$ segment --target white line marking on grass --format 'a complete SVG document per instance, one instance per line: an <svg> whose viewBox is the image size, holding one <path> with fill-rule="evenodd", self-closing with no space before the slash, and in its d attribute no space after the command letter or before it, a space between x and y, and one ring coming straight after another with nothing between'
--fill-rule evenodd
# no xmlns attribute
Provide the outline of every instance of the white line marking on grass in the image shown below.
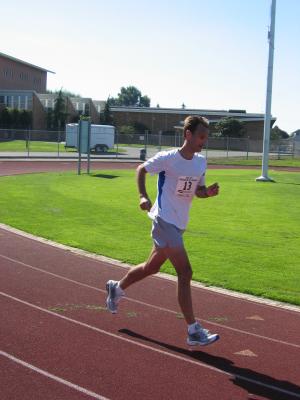
<svg viewBox="0 0 300 400"><path fill-rule="evenodd" d="M295 312L300 313L300 307L295 305L269 299L258 297L254 295L247 294L231 290L213 286L206 286L200 282L192 281L192 286L201 290L205 290L210 292L217 293L222 296L227 296L236 298L241 301L255 303L261 306L277 308L280 310L288 312ZM110 264L116 267L121 267L127 269L131 268L133 266L111 258L103 256L80 249L58 243L51 240L36 236L5 224L0 223L0 228L7 231L18 235L22 237L36 241L59 249L69 251L76 255L82 256L93 259L93 260ZM151 278L162 279L173 282L177 282L177 277L164 273L159 273Z"/></svg>
<svg viewBox="0 0 300 400"><path fill-rule="evenodd" d="M114 338L154 352L173 358L177 359L181 361L211 370L218 373L255 384L275 391L293 396L300 399L300 394L280 388L274 385L266 384L258 380L248 378L242 375L237 374L233 374L229 372L211 366L204 363L195 361L182 356L177 355L169 352L152 347L138 342L101 329L91 325L58 314L15 297L3 292L0 292L0 295L35 309L64 320L83 327Z"/></svg>
<svg viewBox="0 0 300 400"><path fill-rule="evenodd" d="M54 277L81 286L107 294L106 290L91 286L87 284L50 272L44 270L30 265L6 256L0 254L0 257L4 258L10 261L31 269ZM196 319L212 325L226 329L243 334L251 336L281 344L290 346L300 348L300 345L261 335L231 327L197 317ZM124 299L125 300L162 311L173 314L177 315L179 312L145 302L131 298L126 296Z"/></svg>
<svg viewBox="0 0 300 400"><path fill-rule="evenodd" d="M38 373L46 377L62 384L82 393L83 393L93 398L100 400L107 400L109 399L96 393L86 389L80 386L70 382L64 379L59 377L39 368L16 357L10 354L0 350L0 355L7 358L12 361Z"/></svg>

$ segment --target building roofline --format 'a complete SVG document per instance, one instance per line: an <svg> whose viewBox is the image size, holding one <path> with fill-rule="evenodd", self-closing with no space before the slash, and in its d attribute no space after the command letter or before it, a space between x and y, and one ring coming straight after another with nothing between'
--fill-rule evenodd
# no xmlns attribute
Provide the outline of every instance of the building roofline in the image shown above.
<svg viewBox="0 0 300 400"><path fill-rule="evenodd" d="M41 67L35 65L19 59L12 56L10 56L1 52L0 51L0 56L4 57L5 58L9 59L13 61L18 62L31 67L42 71L47 72L54 74L56 73L54 72Z"/></svg>
<svg viewBox="0 0 300 400"><path fill-rule="evenodd" d="M262 118L239 118L239 121L246 122L255 122L264 121L264 117L260 117ZM216 119L212 119L208 121L211 123L216 123L221 121ZM176 129L183 129L183 125L177 125L173 127ZM276 121L277 118L275 117L271 117L271 121Z"/></svg>
<svg viewBox="0 0 300 400"><path fill-rule="evenodd" d="M192 109L170 108L144 107L122 107L110 106L111 111L137 112L142 113L157 113L184 114L189 115L194 114L217 115L232 116L236 116L247 118L264 118L264 114L256 113L248 113L230 112L226 110L218 110L196 109Z"/></svg>

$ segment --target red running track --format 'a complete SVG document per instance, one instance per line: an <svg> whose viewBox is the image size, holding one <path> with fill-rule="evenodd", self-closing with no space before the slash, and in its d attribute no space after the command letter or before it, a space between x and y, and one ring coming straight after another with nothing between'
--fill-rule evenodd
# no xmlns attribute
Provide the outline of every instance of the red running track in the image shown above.
<svg viewBox="0 0 300 400"><path fill-rule="evenodd" d="M105 308L105 283L109 278L118 279L125 273L124 268L106 263L0 229L0 276L1 328L0 333L1 399L40 400L107 399L129 400L168 399L238 400L243 399L300 399L300 313L233 297L197 287L193 287L193 297L197 316L207 328L220 334L221 339L213 345L206 347L189 348L186 344L186 326L180 314L176 300L176 283L156 275L130 287L117 315L111 315Z"/></svg>
<svg viewBox="0 0 300 400"><path fill-rule="evenodd" d="M35 161L27 160L25 161L17 160L10 161L0 160L0 176L12 175L28 173L53 172L68 171L72 170L77 173L77 161L67 161L69 160L61 161L54 160L52 161ZM131 169L136 168L140 161L134 162L109 161L91 161L91 171L108 169ZM251 169L260 170L260 167L250 166L219 165L218 165L209 165L208 169ZM300 167L270 167L270 170L279 170L289 172L300 172ZM86 162L82 161L82 171L86 172Z"/></svg>

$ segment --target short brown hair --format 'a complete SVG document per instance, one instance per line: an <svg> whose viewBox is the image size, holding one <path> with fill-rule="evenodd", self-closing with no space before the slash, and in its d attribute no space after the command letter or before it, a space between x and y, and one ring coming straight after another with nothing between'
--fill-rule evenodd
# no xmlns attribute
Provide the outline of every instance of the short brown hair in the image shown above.
<svg viewBox="0 0 300 400"><path fill-rule="evenodd" d="M209 127L209 121L205 117L197 116L189 116L185 118L184 122L183 133L185 137L185 135L187 130L192 131L190 132L194 133L199 124L208 129Z"/></svg>

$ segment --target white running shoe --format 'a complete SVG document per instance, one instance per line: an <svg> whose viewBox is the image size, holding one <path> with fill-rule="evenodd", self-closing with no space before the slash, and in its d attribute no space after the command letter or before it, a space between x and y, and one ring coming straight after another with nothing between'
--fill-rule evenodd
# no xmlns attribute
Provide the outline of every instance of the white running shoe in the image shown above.
<svg viewBox="0 0 300 400"><path fill-rule="evenodd" d="M202 328L200 324L196 324L196 331L192 334L188 333L187 344L192 346L196 345L200 345L203 346L208 345L218 340L219 339L219 335L210 333L207 329Z"/></svg>
<svg viewBox="0 0 300 400"><path fill-rule="evenodd" d="M120 300L125 294L120 288L117 288L118 282L118 281L109 280L106 284L106 291L107 289L108 296L106 300L107 309L113 314L117 313L118 305L118 304Z"/></svg>

